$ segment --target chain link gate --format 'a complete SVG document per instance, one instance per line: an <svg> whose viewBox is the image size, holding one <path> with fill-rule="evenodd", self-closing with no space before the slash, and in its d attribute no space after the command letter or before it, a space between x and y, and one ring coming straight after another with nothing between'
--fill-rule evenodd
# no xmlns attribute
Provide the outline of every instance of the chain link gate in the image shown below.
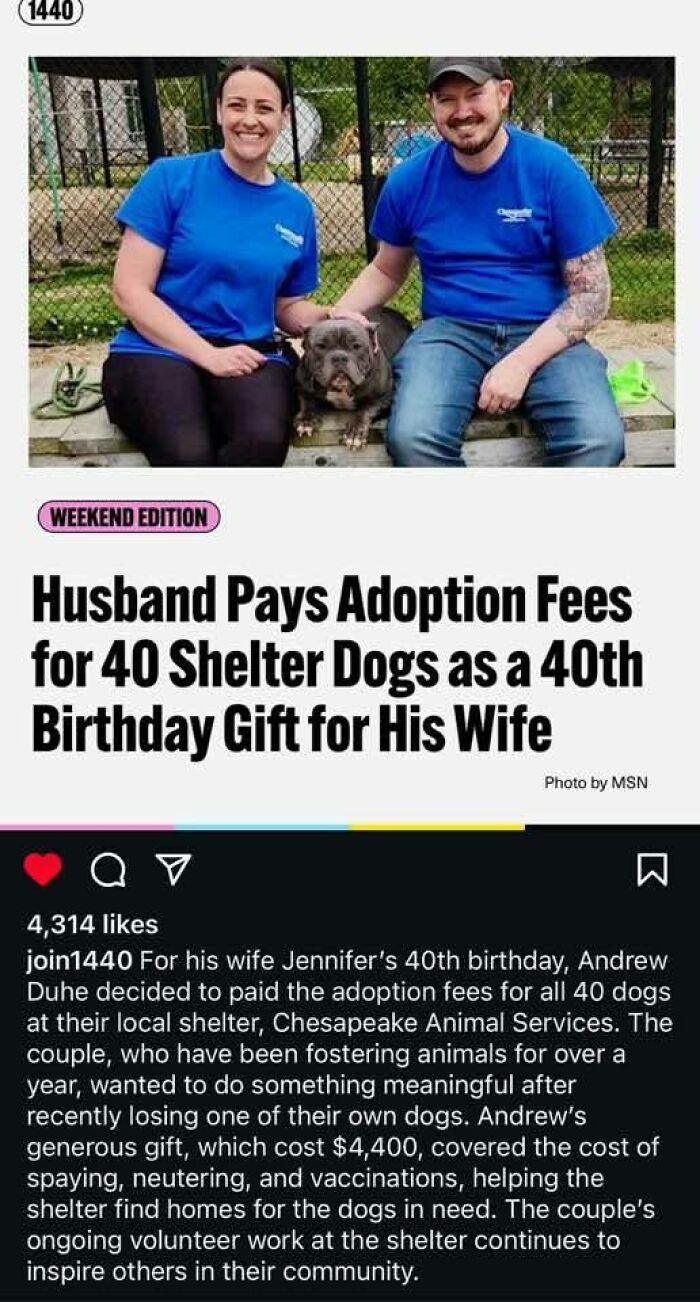
<svg viewBox="0 0 700 1302"><path fill-rule="evenodd" d="M29 63L30 274L30 337L40 342L111 337L120 319L109 291L119 236L113 213L154 156L198 152L220 143L212 106L217 76L226 59L40 58ZM673 316L675 172L673 59L505 58L504 64L515 85L511 115L516 124L562 143L587 171L619 223L619 232L607 246L613 283L611 315L652 321ZM323 58L280 58L293 90L293 120L276 144L271 159L275 172L302 186L316 208L321 256L320 301L334 301L371 256L369 222L376 197L389 171L437 139L424 98L426 60L414 58ZM419 278L414 269L394 303L415 320L419 310Z"/></svg>

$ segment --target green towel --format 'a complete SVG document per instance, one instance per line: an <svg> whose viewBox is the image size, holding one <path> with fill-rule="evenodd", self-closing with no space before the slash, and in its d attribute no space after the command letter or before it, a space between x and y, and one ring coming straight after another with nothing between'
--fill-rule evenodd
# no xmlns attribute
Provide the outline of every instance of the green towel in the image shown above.
<svg viewBox="0 0 700 1302"><path fill-rule="evenodd" d="M641 360L633 359L608 376L609 382L617 405L624 405L644 402L658 396L655 385L646 375L645 365Z"/></svg>

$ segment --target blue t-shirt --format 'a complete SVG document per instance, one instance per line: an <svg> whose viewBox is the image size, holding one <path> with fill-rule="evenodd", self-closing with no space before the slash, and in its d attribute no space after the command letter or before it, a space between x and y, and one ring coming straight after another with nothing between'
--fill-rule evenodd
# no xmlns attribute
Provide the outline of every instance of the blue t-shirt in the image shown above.
<svg viewBox="0 0 700 1302"><path fill-rule="evenodd" d="M424 318L443 316L466 321L503 323L546 320L567 295L560 264L590 251L613 234L617 226L585 172L561 145L507 125L508 145L498 160L484 173L469 173L456 162L451 147L445 140L391 171L383 187L372 222L372 235L397 247L413 247L419 261L423 285L422 310Z"/></svg>
<svg viewBox="0 0 700 1302"><path fill-rule="evenodd" d="M275 328L275 298L312 293L318 283L317 241L313 207L306 196L281 178L266 186L243 180L226 163L217 149L200 154L156 160L145 172L115 214L117 220L166 252L154 292L200 335L232 342L270 338ZM118 331L111 350L177 356L174 352L150 342L129 325Z"/></svg>

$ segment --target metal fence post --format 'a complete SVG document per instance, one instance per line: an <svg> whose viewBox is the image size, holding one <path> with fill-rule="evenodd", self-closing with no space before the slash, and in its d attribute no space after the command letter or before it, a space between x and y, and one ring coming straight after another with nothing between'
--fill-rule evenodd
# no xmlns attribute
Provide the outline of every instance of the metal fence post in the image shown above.
<svg viewBox="0 0 700 1302"><path fill-rule="evenodd" d="M666 106L666 74L665 59L659 58L653 60L653 67L651 75L651 116L649 136L649 152L646 221L647 229L658 229L660 222L660 200L664 169L664 142L663 137Z"/></svg>
<svg viewBox="0 0 700 1302"><path fill-rule="evenodd" d="M104 110L101 89L101 83L99 78L93 78L93 88L100 146L105 188L111 188L112 182L109 154L104 116Z"/></svg>
<svg viewBox="0 0 700 1302"><path fill-rule="evenodd" d="M216 116L215 107L217 100L219 73L218 63L216 59L206 58L204 77L206 87L207 109L207 119L211 125L211 135L213 147L221 148L223 144L223 137Z"/></svg>
<svg viewBox="0 0 700 1302"><path fill-rule="evenodd" d="M361 176L365 245L368 261L372 260L376 251L376 244L370 232L370 225L374 202L374 190L372 170L372 153L369 90L367 62L367 58L354 58L354 64L358 123L359 146L361 169Z"/></svg>
<svg viewBox="0 0 700 1302"><path fill-rule="evenodd" d="M149 163L166 154L159 107L155 75L154 62L153 58L139 58L137 62L137 79L148 159Z"/></svg>
<svg viewBox="0 0 700 1302"><path fill-rule="evenodd" d="M62 186L66 187L66 172L61 139L57 106L53 81L53 77L49 74L47 78L48 84L56 146L58 160Z"/></svg>
<svg viewBox="0 0 700 1302"><path fill-rule="evenodd" d="M291 58L284 58L284 66L290 100L290 121L293 156L294 178L296 183L301 184L302 180L302 166L299 146L298 131L294 93L293 62Z"/></svg>

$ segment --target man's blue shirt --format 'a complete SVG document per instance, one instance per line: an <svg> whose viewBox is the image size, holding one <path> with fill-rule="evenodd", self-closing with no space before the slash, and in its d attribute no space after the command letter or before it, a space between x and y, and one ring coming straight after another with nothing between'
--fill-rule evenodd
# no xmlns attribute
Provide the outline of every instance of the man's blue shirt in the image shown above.
<svg viewBox="0 0 700 1302"><path fill-rule="evenodd" d="M269 339L275 328L274 307L277 296L306 295L318 285L317 245L314 213L309 198L279 177L270 185L259 185L241 178L228 166L217 149L201 154L157 160L147 170L116 212L116 219L166 252L154 292L201 336L237 341ZM152 353L168 356L178 355L149 341L129 325L118 332L111 346L114 351Z"/></svg>
<svg viewBox="0 0 700 1302"><path fill-rule="evenodd" d="M392 245L413 248L420 263L423 286L422 309L424 319L439 316L474 322L544 321L567 296L560 264L596 248L616 230L615 222L583 169L559 144L507 125L508 144L498 160L483 173L469 173L456 162L452 148L445 140L391 171L383 188L372 221L372 235Z"/></svg>

